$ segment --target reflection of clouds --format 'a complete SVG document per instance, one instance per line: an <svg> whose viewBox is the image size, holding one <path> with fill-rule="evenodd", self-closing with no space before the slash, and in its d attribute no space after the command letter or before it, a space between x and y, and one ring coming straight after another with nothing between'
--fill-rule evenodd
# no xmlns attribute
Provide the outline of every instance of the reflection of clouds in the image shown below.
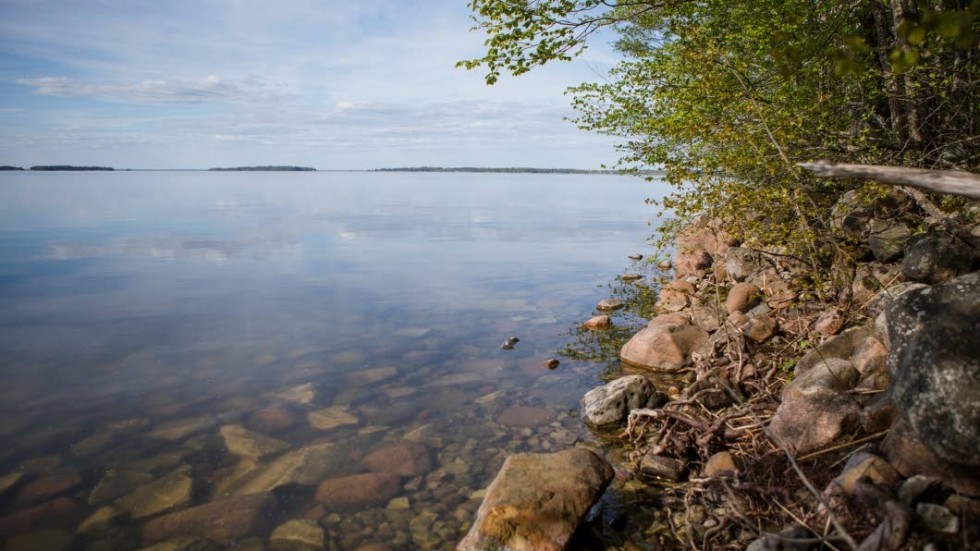
<svg viewBox="0 0 980 551"><path fill-rule="evenodd" d="M227 241L211 239L169 239L129 240L113 244L97 246L84 244L59 243L50 246L46 258L54 260L64 260L118 256L189 260L222 263L239 258L262 259L296 259L302 255L302 248L296 240L291 238L262 237L246 241Z"/></svg>

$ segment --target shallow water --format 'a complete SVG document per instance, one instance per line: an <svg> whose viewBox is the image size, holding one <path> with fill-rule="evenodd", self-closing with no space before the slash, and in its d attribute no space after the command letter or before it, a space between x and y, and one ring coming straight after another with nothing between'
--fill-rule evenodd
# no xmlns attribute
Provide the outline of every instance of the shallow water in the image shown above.
<svg viewBox="0 0 980 551"><path fill-rule="evenodd" d="M465 531L486 487L509 452L559 450L589 436L576 413L581 395L600 381L601 365L565 358L554 372L542 365L573 338L571 329L591 315L615 274L639 269L626 255L644 249L653 210L642 201L657 190L641 179L614 176L389 173L277 173L117 172L4 174L0 176L0 430L0 517L0 536L28 543L41 536L78 549L135 549L163 537L147 531L153 517L246 492L277 460L328 443L342 460L321 468L314 480L288 480L273 488L275 506L233 539L261 549L273 528L290 519L309 518L324 528L327 549L352 549L381 542L398 549L450 549ZM365 458L408 442L418 468L399 477L396 487L348 504L315 493L318 481L368 471ZM252 444L263 435L279 442L262 453L230 442L241 428ZM510 335L522 339L512 351L500 347ZM90 521L96 511L109 517L105 522Z"/></svg>

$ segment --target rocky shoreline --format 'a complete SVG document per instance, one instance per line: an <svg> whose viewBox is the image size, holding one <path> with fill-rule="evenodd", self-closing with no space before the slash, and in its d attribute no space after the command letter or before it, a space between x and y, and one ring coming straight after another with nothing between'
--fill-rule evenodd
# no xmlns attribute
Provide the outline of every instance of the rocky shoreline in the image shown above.
<svg viewBox="0 0 980 551"><path fill-rule="evenodd" d="M805 263L756 242L737 240L717 220L697 219L678 234L674 259L660 267L673 270L673 280L664 281L647 325L622 346L619 357L627 374L587 393L582 400L582 419L612 447L613 492L657 488L650 524L622 537L622 550L674 548L763 550L838 548L887 550L977 548L980 535L980 271L980 228L974 213L952 218L925 218L903 194L895 192L863 206L850 193L839 202L832 223L841 239L856 239L864 256L846 270L837 265L826 280L814 281ZM527 455L524 475L502 468L482 505L475 524L457 549L584 549L573 536L589 507L598 501L611 477L590 476L587 492L576 491L576 505L541 519L541 500L569 498L563 487L533 473L554 461L553 454ZM605 313L584 322L586 331L606 332L613 323ZM613 298L596 305L600 313L623 306ZM661 382L664 372L678 382L668 387ZM583 477L570 470L563 479Z"/></svg>

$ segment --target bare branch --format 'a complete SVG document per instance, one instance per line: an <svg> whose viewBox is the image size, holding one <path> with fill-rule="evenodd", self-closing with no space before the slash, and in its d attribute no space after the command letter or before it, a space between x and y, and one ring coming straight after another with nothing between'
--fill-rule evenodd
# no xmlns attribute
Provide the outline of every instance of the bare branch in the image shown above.
<svg viewBox="0 0 980 551"><path fill-rule="evenodd" d="M797 164L802 168L823 177L836 178L864 178L895 185L905 185L923 189L932 192L951 194L980 199L980 175L962 171L918 169L912 168L872 165L846 164L833 164L823 161Z"/></svg>

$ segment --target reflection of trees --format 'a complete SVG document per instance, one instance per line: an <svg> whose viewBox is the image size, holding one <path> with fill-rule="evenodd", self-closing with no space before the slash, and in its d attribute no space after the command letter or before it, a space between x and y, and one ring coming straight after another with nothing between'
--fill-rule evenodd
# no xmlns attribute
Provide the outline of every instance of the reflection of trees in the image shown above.
<svg viewBox="0 0 980 551"><path fill-rule="evenodd" d="M647 324L665 274L652 263L636 262L630 272L642 275L643 279L636 281L625 281L622 276L618 276L604 286L609 289L609 296L621 300L625 306L620 310L609 313L613 326L607 329L593 330L577 325L568 331L569 340L558 354L569 359L594 363L602 366L602 379L613 378L619 370L619 350L633 335Z"/></svg>

